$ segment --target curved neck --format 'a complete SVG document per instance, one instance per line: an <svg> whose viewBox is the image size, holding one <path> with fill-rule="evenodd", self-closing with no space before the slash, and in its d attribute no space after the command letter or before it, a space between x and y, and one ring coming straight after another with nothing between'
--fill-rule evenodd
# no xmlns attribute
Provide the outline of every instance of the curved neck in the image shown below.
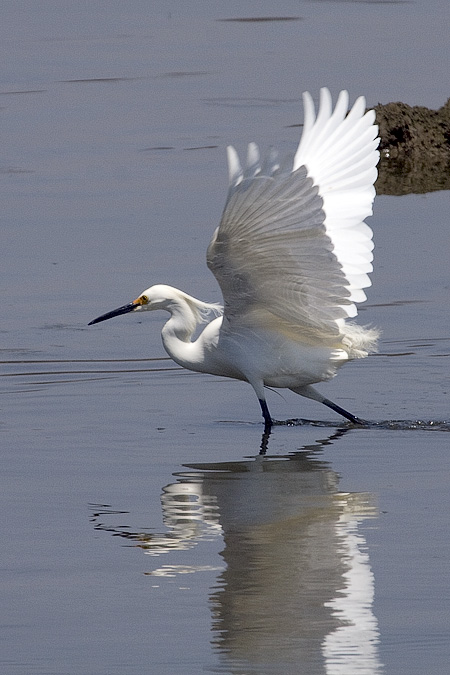
<svg viewBox="0 0 450 675"><path fill-rule="evenodd" d="M191 339L196 328L200 322L198 315L191 307L185 299L180 297L172 301L167 309L172 315L163 327L161 334L163 345L166 351L172 359L180 365L192 369L192 364L195 363L196 342L192 342Z"/></svg>

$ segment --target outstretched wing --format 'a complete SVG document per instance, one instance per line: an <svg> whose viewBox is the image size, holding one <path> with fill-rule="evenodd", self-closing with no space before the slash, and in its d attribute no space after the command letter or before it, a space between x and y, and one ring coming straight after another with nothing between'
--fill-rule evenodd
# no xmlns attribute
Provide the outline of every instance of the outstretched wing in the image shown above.
<svg viewBox="0 0 450 675"><path fill-rule="evenodd" d="M242 171L235 149L228 147L230 187L221 221L208 248L207 262L218 281L224 297L225 315L230 321L268 313L285 326L312 338L338 335L338 320L357 315L355 303L365 300L364 288L370 285L368 274L372 269L372 230L362 221L370 214L375 192L373 186L377 174L378 142L373 110L365 114L365 100L359 97L349 114L347 92L341 92L333 112L329 91L322 88L319 113L316 119L313 102L309 94L304 94L305 117L303 135L291 167L285 170L279 163L275 152L271 152L261 168L257 145L249 145L246 171Z"/></svg>

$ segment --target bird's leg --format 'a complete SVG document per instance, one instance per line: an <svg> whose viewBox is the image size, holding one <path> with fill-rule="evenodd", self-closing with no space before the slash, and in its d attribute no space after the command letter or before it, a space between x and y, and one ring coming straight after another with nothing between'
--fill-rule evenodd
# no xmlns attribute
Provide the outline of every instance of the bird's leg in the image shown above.
<svg viewBox="0 0 450 675"><path fill-rule="evenodd" d="M356 416L329 400L330 399L323 398L322 403L339 414L346 418L350 421L355 424L359 424L363 425L368 423L366 421Z"/></svg>
<svg viewBox="0 0 450 675"><path fill-rule="evenodd" d="M262 413L264 420L265 425L264 430L264 434L270 434L273 422L266 402L265 399L258 399L260 404Z"/></svg>
<svg viewBox="0 0 450 675"><path fill-rule="evenodd" d="M296 393L319 402L325 405L355 424L367 424L366 421L357 417L331 401L318 392L310 385L305 386L291 389Z"/></svg>

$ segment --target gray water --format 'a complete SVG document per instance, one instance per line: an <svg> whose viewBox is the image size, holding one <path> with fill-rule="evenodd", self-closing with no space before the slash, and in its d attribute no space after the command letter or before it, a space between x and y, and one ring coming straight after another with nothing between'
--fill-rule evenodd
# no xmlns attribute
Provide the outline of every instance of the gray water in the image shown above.
<svg viewBox="0 0 450 675"><path fill-rule="evenodd" d="M219 288L205 265L205 251L226 196L225 145L232 142L242 154L249 140L287 152L295 147L302 118L301 91L348 88L352 99L363 92L369 105L394 100L437 108L449 97L448 2L281 2L199 2L2 2L0 102L3 135L0 165L2 292L0 409L2 547L1 578L1 671L7 675L73 675L234 673L439 675L448 672L450 650L448 485L449 481L449 193L377 198L370 223L375 233L375 268L368 302L360 308L360 321L382 329L380 354L346 366L333 382L319 386L328 397L371 422L366 428L353 429L323 406L291 394L268 394L273 417L293 423L275 426L264 455L260 455L262 427L258 403L248 385L183 371L166 359L158 336L164 316L124 317L88 329L91 318L131 300L152 283L169 283L205 300L220 301ZM223 21L266 17L274 21Z"/></svg>

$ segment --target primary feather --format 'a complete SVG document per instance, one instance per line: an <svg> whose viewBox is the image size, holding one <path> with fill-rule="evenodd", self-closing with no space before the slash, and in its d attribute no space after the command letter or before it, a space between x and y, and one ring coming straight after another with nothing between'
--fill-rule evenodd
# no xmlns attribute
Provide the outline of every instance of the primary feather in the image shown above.
<svg viewBox="0 0 450 675"><path fill-rule="evenodd" d="M373 111L364 114L365 104L361 96L347 115L348 93L342 91L333 112L329 90L322 89L319 113L316 119L312 99L308 93L304 94L305 120L303 134L290 171L282 171L273 150L261 169L257 146L250 143L246 170L243 171L234 148L228 148L230 187L221 222L208 248L207 261L223 292L226 319L232 324L241 321L249 322L249 315L270 314L300 340L336 344L336 337L354 334L341 320L357 315L355 303L365 300L364 288L370 285L368 274L372 269L372 230L362 221L373 212L371 208L375 193L373 186L376 174L378 140ZM373 347L374 333L367 332L367 348ZM358 352L365 344L358 330Z"/></svg>

